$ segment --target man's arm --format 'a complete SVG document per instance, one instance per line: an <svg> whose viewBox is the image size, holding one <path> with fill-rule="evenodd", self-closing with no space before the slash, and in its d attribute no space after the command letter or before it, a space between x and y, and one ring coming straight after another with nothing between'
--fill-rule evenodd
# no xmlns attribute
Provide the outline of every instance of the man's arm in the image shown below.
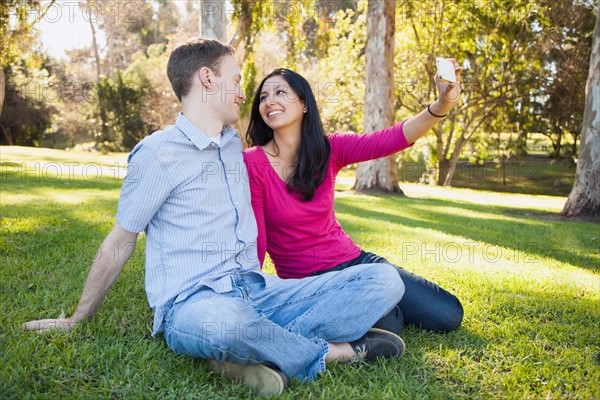
<svg viewBox="0 0 600 400"><path fill-rule="evenodd" d="M35 330L39 333L52 329L69 330L79 321L92 317L97 311L109 290L120 274L124 265L134 251L138 233L127 232L116 223L100 247L90 270L79 302L75 311L71 317L55 319L47 319L30 321L21 325L21 330Z"/></svg>

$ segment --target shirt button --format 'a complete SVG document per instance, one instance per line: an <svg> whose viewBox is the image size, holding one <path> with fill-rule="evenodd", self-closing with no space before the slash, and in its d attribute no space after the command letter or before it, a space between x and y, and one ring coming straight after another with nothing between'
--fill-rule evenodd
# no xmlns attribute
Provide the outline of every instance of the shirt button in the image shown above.
<svg viewBox="0 0 600 400"><path fill-rule="evenodd" d="M238 229L237 234L241 236L242 232L239 230Z"/></svg>

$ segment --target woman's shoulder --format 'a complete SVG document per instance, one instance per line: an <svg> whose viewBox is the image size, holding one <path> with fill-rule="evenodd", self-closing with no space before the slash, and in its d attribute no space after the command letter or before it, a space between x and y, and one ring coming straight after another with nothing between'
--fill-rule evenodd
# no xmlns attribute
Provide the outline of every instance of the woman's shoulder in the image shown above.
<svg viewBox="0 0 600 400"><path fill-rule="evenodd" d="M259 146L255 146L247 148L243 152L243 156L245 161L254 161L259 159L261 155L259 150L261 150Z"/></svg>
<svg viewBox="0 0 600 400"><path fill-rule="evenodd" d="M339 149L352 144L359 135L355 133L349 132L335 132L337 133L327 134L326 136L330 144L331 148L333 152L337 151Z"/></svg>
<svg viewBox="0 0 600 400"><path fill-rule="evenodd" d="M349 140L350 140L357 135L356 133L352 132L338 132L334 133L326 134L326 136L330 142L330 143L334 143L343 142Z"/></svg>
<svg viewBox="0 0 600 400"><path fill-rule="evenodd" d="M264 170L264 166L265 162L264 154L259 146L254 146L249 148L248 148L243 151L243 157L246 168L250 177L253 182L263 179L263 174L259 171Z"/></svg>

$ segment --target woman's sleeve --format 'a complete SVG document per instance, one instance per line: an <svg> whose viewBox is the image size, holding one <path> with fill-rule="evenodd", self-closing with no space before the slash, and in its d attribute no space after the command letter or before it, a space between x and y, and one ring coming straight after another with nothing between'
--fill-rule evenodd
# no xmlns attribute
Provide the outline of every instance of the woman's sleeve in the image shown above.
<svg viewBox="0 0 600 400"><path fill-rule="evenodd" d="M408 143L403 131L404 120L402 122L382 130L366 134L340 133L329 136L329 139L332 146L332 154L335 154L338 169L339 168L354 163L385 157L412 146L413 144Z"/></svg>
<svg viewBox="0 0 600 400"><path fill-rule="evenodd" d="M261 175L258 170L259 167L256 161L252 161L251 157L244 153L244 160L246 163L248 173L251 198L251 203L255 217L258 231L257 244L257 254L261 267L261 269L265 259L267 244L267 239L264 209L264 194L263 185L264 183L261 179Z"/></svg>

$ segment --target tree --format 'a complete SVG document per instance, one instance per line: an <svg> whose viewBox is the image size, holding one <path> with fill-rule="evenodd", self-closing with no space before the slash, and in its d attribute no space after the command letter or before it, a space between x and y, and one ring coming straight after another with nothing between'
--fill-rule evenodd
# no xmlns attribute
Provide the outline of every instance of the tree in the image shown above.
<svg viewBox="0 0 600 400"><path fill-rule="evenodd" d="M600 10L596 17L593 46L590 58L588 80L586 87L586 101L576 175L572 190L562 211L563 215L570 217L585 216L600 217Z"/></svg>
<svg viewBox="0 0 600 400"><path fill-rule="evenodd" d="M51 119L56 109L49 99L56 99L57 95L49 90L40 89L52 87L52 79L46 69L32 63L39 55L24 54L24 58L15 60L11 66L7 67L6 80L6 87L7 91L3 111L0 117L0 144L13 145L36 146L38 140L51 124Z"/></svg>
<svg viewBox="0 0 600 400"><path fill-rule="evenodd" d="M134 82L123 77L123 71L137 63L134 57L143 58L139 53L151 55L152 58L157 58L156 49L160 49L164 52L164 44L175 34L180 18L177 8L173 3L165 0L159 0L155 3L156 9L148 0L140 0L130 3L111 2L95 0L87 0L84 10L87 14L88 20L92 33L92 48L96 65L96 90L97 94L96 113L100 120L100 132L95 135L97 145L107 146L111 142L115 142L108 147L117 149L121 146L128 149L148 133L148 128L161 117L153 113L152 123L142 122L144 104L133 104L148 97L143 95L162 91L155 91L147 85L146 81L138 79ZM99 28L105 32L107 50L102 60L96 33ZM130 113L127 120L122 112Z"/></svg>
<svg viewBox="0 0 600 400"><path fill-rule="evenodd" d="M57 111L48 99L56 99L56 94L53 85L53 79L46 68L47 57L41 54L36 45L38 37L34 27L46 14L55 1L51 1L42 8L39 1L10 1L0 4L0 130L2 134L0 144L36 145L38 140L44 132L51 124L51 117Z"/></svg>
<svg viewBox="0 0 600 400"><path fill-rule="evenodd" d="M366 25L366 19L367 3L361 2L356 10L348 9L338 12L335 16L335 20L324 39L329 44L325 55L319 58L315 68L316 77L314 81L318 83L317 92L321 104L320 111L326 133L343 132L362 132L365 92L365 67L366 29L353 29L353 27Z"/></svg>
<svg viewBox="0 0 600 400"><path fill-rule="evenodd" d="M165 45L161 44L154 44L149 46L145 52L141 51L133 55L132 62L123 74L123 78L130 88L133 88L141 94L139 101L140 111L140 117L144 124L144 131L148 133L170 124L173 118L173 113L178 107L178 101L173 92L170 83L164 76L167 66L169 54L165 50ZM126 142L123 146L127 147Z"/></svg>
<svg viewBox="0 0 600 400"><path fill-rule="evenodd" d="M365 132L370 132L380 130L392 125L394 121L394 64L395 2L389 1L369 0L367 14L367 40L365 53L366 57L366 79L365 102L363 128ZM356 173L356 181L354 189L358 191L367 191L377 189L393 193L403 194L398 184L397 173L397 163L394 155L387 157L369 161L359 164Z"/></svg>
<svg viewBox="0 0 600 400"><path fill-rule="evenodd" d="M53 5L56 0L51 0L43 9L40 5L40 1L33 1L7 0L0 3L0 114L2 113L6 90L6 78L4 68L8 66L23 49L24 44L28 42L29 35L35 24L42 20L48 11ZM32 21L30 18L30 11L34 10L36 16ZM14 27L11 25L10 16L15 15Z"/></svg>
<svg viewBox="0 0 600 400"><path fill-rule="evenodd" d="M199 24L199 30L201 37L215 39L225 43L227 39L227 23L225 5L225 1L221 0L217 1L211 0L212 1L201 0L201 4Z"/></svg>
<svg viewBox="0 0 600 400"><path fill-rule="evenodd" d="M420 140L431 147L432 161L436 163L437 181L438 185L451 185L458 162L467 143L483 132L485 127L501 125L495 121L505 119L509 113L524 109L524 104L537 95L540 85L542 58L536 46L536 33L534 23L538 6L527 0L492 0L483 3L430 0L402 4L403 31L397 35L402 44L395 54L404 78L397 86L405 91L397 96L399 106L414 115L437 96L435 81L435 56L453 56L464 66L462 82L462 103L433 129L435 136ZM501 130L516 129L505 125Z"/></svg>
<svg viewBox="0 0 600 400"><path fill-rule="evenodd" d="M595 18L593 5L582 2L570 0L556 0L552 6L544 10L545 17L541 22L542 30L540 34L542 38L540 51L547 55L546 65L553 67L546 73L552 78L545 80L542 91L547 94L547 100L540 109L536 119L542 124L539 130L551 139L553 148L550 155L560 158L565 134L569 134L574 138L572 147L567 148L566 154L574 157L577 153L577 141L582 128L583 114L585 107L585 93L583 89L586 84L590 52L592 44Z"/></svg>
<svg viewBox="0 0 600 400"><path fill-rule="evenodd" d="M108 128L112 139L110 142L103 142L100 147L104 150L114 151L124 149L130 150L148 133L144 122L141 116L141 99L142 91L125 81L121 72L118 72L114 78L103 77L97 85L99 97L103 100L108 118L109 124Z"/></svg>

